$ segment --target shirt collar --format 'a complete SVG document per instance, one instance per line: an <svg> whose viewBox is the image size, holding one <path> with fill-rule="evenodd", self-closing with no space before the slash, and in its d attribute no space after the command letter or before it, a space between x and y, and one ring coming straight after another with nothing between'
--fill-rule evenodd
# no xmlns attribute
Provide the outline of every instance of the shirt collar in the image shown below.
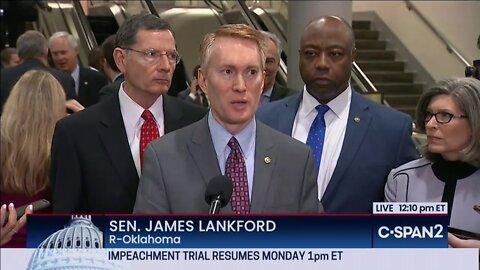
<svg viewBox="0 0 480 270"><path fill-rule="evenodd" d="M262 95L263 96L271 97L273 90L273 86L272 88L263 92Z"/></svg>
<svg viewBox="0 0 480 270"><path fill-rule="evenodd" d="M350 84L345 90L332 100L326 104L334 114L338 118L343 119L343 117L347 117L344 114L351 99L352 92ZM303 97L302 101L304 107L307 114L313 113L317 114L315 107L321 104L306 90L306 86L304 86Z"/></svg>
<svg viewBox="0 0 480 270"><path fill-rule="evenodd" d="M79 72L80 68L78 64L77 64L74 70L71 74L71 75L74 79L76 81L80 80L79 79Z"/></svg>
<svg viewBox="0 0 480 270"><path fill-rule="evenodd" d="M247 126L241 131L235 135L230 134L222 125L215 119L210 110L208 117L208 123L212 139L217 156L220 156L224 152L228 142L233 135L239 143L244 156L248 156L248 155L253 148L252 146L255 140L256 128L256 122L254 117Z"/></svg>

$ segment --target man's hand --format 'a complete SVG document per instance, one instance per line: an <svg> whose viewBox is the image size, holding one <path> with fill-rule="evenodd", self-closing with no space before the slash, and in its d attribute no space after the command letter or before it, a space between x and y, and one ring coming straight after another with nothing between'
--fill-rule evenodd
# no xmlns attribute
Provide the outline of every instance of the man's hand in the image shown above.
<svg viewBox="0 0 480 270"><path fill-rule="evenodd" d="M65 104L66 104L67 111L68 110L69 110L75 113L76 112L80 111L85 109L85 107L79 103L79 102L74 99L69 99L71 100L67 100Z"/></svg>

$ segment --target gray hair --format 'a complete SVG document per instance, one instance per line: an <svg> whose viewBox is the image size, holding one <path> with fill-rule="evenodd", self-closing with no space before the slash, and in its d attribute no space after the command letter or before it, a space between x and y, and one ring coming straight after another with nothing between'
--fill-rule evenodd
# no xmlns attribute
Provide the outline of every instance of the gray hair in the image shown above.
<svg viewBox="0 0 480 270"><path fill-rule="evenodd" d="M19 58L22 59L35 58L47 55L48 49L47 40L43 34L38 31L32 30L28 30L17 39L16 46L18 53Z"/></svg>
<svg viewBox="0 0 480 270"><path fill-rule="evenodd" d="M431 101L435 96L442 95L447 95L451 97L462 112L468 117L467 120L471 126L472 132L471 140L468 146L461 151L461 161L471 164L480 169L480 80L472 78L451 78L449 79L441 80L429 88L421 97L417 106L416 117L416 123L418 128L421 132L425 132L425 116ZM430 152L425 148L423 151L426 158L435 161L439 159L440 155Z"/></svg>
<svg viewBox="0 0 480 270"><path fill-rule="evenodd" d="M49 47L55 39L59 38L63 38L67 39L68 43L71 48L78 48L78 43L76 39L70 34L68 32L62 31L58 31L60 32L55 32L49 39Z"/></svg>
<svg viewBox="0 0 480 270"><path fill-rule="evenodd" d="M260 31L265 37L266 38L270 39L275 45L277 48L279 58L281 58L282 48L282 44L278 36L273 33L266 31Z"/></svg>

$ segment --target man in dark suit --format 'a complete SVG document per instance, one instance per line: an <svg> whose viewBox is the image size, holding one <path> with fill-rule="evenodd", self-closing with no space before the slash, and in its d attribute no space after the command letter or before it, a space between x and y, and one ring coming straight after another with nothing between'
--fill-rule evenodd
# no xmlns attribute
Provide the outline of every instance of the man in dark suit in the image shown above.
<svg viewBox="0 0 480 270"><path fill-rule="evenodd" d="M263 87L265 58L262 46L263 38L259 32L245 25L223 25L213 34L207 34L201 45L201 68L199 74L199 85L210 96L211 106L210 113L200 121L180 130L171 133L151 144L146 152L144 172L141 178L134 210L135 213L208 213L209 207L204 198L207 185L211 178L224 173L233 180L233 192L231 200L220 212L225 213L245 214L256 213L318 213L319 207L312 152L305 145L256 121L254 115L259 103Z"/></svg>
<svg viewBox="0 0 480 270"><path fill-rule="evenodd" d="M87 107L97 103L99 100L99 92L102 87L108 83L107 78L101 73L92 69L81 67L78 62L78 43L73 36L66 32L57 32L52 35L49 40L49 46L54 64L56 68L65 72L71 75L75 82L75 90L77 95L77 99L83 106Z"/></svg>
<svg viewBox="0 0 480 270"><path fill-rule="evenodd" d="M74 83L71 77L63 72L48 67L48 48L47 41L43 34L37 31L32 30L26 32L19 37L16 44L18 53L22 63L14 67L0 70L0 96L1 106L3 109L3 105L8 97L13 86L23 74L30 70L39 69L45 70L52 74L61 84L65 92L70 104L75 106L69 107L75 111L84 108L74 100L76 97L74 89Z"/></svg>
<svg viewBox="0 0 480 270"><path fill-rule="evenodd" d="M117 65L124 74L125 79L116 95L85 110L65 118L58 122L55 131L52 146L51 184L53 195L53 213L132 213L142 164L143 150L151 140L201 119L206 113L205 109L185 103L167 95L171 80L178 58L173 32L168 23L153 15L134 15L120 27L117 33L114 57Z"/></svg>
<svg viewBox="0 0 480 270"><path fill-rule="evenodd" d="M295 91L284 86L276 82L276 76L278 72L280 66L280 62L282 50L281 42L278 37L274 34L270 32L265 31L261 31L265 39L266 50L265 51L266 60L265 69L265 82L262 94L261 104L267 104L273 101L279 100L296 93Z"/></svg>
<svg viewBox="0 0 480 270"><path fill-rule="evenodd" d="M418 157L411 137L412 127L411 118L404 114L371 101L354 92L349 84L355 53L355 48L353 31L347 22L337 17L327 16L311 22L305 29L302 35L300 45L300 74L306 85L301 93L261 107L256 116L266 124L305 143L320 133L324 134L323 151L314 153L319 161L319 172L318 177L319 197L327 213L372 213L372 202L383 201L385 183L390 170ZM318 121L323 121L325 129L314 129L318 111L321 107L326 108L325 114Z"/></svg>

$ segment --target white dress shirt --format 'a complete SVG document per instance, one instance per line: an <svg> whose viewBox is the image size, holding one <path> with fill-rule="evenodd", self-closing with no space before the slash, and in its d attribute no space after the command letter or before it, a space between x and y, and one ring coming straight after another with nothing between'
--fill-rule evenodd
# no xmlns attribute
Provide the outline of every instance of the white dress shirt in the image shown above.
<svg viewBox="0 0 480 270"><path fill-rule="evenodd" d="M73 72L70 74L73 79L74 79L76 96L78 97L79 93L79 72L80 68L78 64L77 65Z"/></svg>
<svg viewBox="0 0 480 270"><path fill-rule="evenodd" d="M132 100L125 92L123 87L125 83L122 83L119 90L119 98L120 108L127 137L130 148L137 172L140 178L141 173L140 154L140 143L141 127L145 121L141 116L145 109ZM158 127L160 136L164 136L164 124L163 101L163 97L159 96L152 106L148 109L153 115L156 123Z"/></svg>
<svg viewBox="0 0 480 270"><path fill-rule="evenodd" d="M332 176L336 166L342 148L345 135L351 100L352 91L350 85L348 88L327 104L330 110L326 112L324 117L326 126L326 131L324 144L322 154L320 167L317 179L318 185L318 192L319 200L321 199ZM292 131L292 137L304 143L306 143L311 125L317 114L316 106L321 104L312 96L308 92L304 86L303 97L295 118Z"/></svg>
<svg viewBox="0 0 480 270"><path fill-rule="evenodd" d="M247 171L248 186L249 192L249 200L251 201L253 187L254 169L255 146L256 130L256 123L254 117L247 126L239 133L235 135L230 134L224 127L219 124L210 111L208 118L208 123L217 158L222 175L225 175L225 170L226 162L231 151L231 148L227 145L232 136L236 138L240 146L242 154L244 158Z"/></svg>

